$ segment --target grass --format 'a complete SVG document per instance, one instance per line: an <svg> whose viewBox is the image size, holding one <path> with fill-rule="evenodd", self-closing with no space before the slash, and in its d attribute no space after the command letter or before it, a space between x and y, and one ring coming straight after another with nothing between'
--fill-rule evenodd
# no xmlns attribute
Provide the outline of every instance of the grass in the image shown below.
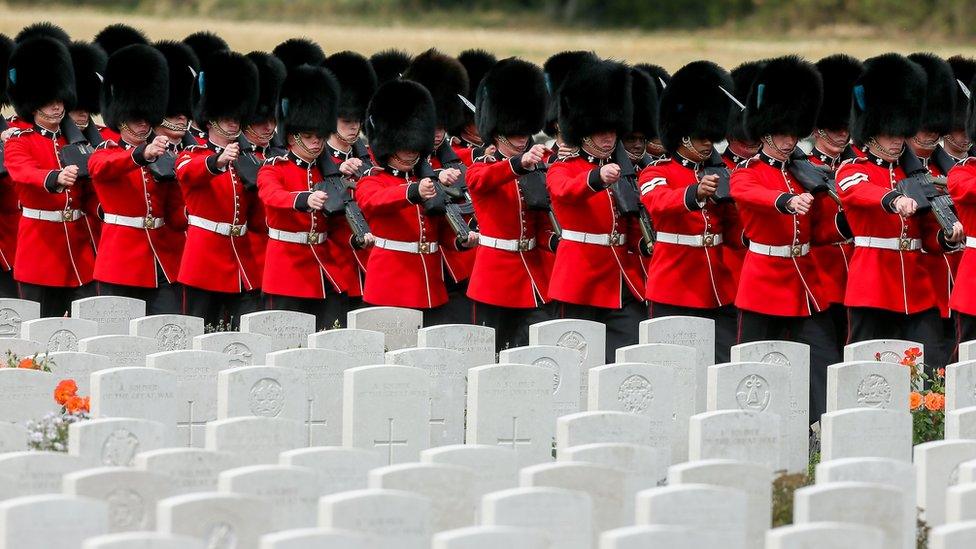
<svg viewBox="0 0 976 549"><path fill-rule="evenodd" d="M832 53L843 52L863 58L889 51L903 52L930 51L945 56L960 53L976 57L976 44L954 44L938 36L891 36L856 27L834 27L816 30L815 35L780 34L773 29L744 30L733 27L710 31L688 32L666 32L557 30L542 28L471 28L402 24L392 21L305 24L286 21L248 21L182 16L168 18L134 14L107 13L65 6L37 8L22 8L0 4L0 31L11 36L31 22L50 20L62 26L76 39L89 39L107 24L123 21L146 31L152 39L180 38L196 30L212 30L225 38L238 51L269 50L284 39L304 35L319 42L328 53L350 49L366 54L395 46L416 53L435 46L452 55L466 48L478 47L490 50L500 57L515 55L540 63L554 52L569 49L592 49L600 55L628 61L657 63L673 71L689 61L710 59L726 67L732 67L743 61L795 52L815 60ZM268 13L256 13L254 17L264 17Z"/></svg>

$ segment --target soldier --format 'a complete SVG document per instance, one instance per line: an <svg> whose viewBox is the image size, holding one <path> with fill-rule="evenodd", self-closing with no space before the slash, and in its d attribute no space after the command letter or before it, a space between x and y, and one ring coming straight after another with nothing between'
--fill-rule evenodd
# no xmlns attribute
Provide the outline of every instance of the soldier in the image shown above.
<svg viewBox="0 0 976 549"><path fill-rule="evenodd" d="M481 221L480 247L473 268L467 295L474 301L474 323L493 327L496 332L496 350L527 345L529 325L552 318L547 304L550 269L542 254L543 246L554 250L558 239L553 232L546 211L532 209L529 181L519 181L520 177L528 176L542 166L546 150L543 144L532 144L532 136L544 127L546 112L547 92L542 71L533 64L511 57L496 64L484 77L482 90L477 97L477 132L490 145L488 153L476 159L468 173L468 181L476 215ZM534 174L538 184L544 185L545 177L543 171Z"/></svg>
<svg viewBox="0 0 976 549"><path fill-rule="evenodd" d="M0 298L16 298L18 294L17 285L14 279L12 270L15 254L17 229L20 218L20 210L14 185L5 166L0 161ZM0 34L0 76L7 74L8 62L15 43L5 35ZM14 133L17 129L9 127L6 119L0 116L0 140L5 143L8 137ZM8 78L2 77L0 81L0 108L9 106L6 90Z"/></svg>
<svg viewBox="0 0 976 549"><path fill-rule="evenodd" d="M468 91L463 94L466 100L465 105L468 109L463 109L464 122L453 128L448 128L451 136L451 145L455 153L466 166L470 167L474 158L472 154L477 148L480 153L484 148L484 142L478 131L475 121L475 111L474 107L477 97L477 92L479 85L486 74L497 62L496 56L482 49L469 49L460 53L457 58L464 67L469 80Z"/></svg>
<svg viewBox="0 0 976 549"><path fill-rule="evenodd" d="M723 236L727 221L724 210L712 200L718 185L718 176L703 174L704 164L712 154L714 144L726 137L731 103L720 87L729 89L734 85L728 72L709 61L696 61L685 66L674 74L661 99L660 125L662 142L671 158L652 164L643 170L639 179L642 199L657 229L657 240L648 271L647 293L652 317L681 315L708 318L715 321L716 363L729 361L731 345L735 345L737 319L733 304L736 286Z"/></svg>
<svg viewBox="0 0 976 549"><path fill-rule="evenodd" d="M632 196L631 200L619 201L622 213L636 218L636 222L630 225L637 231L627 236L639 242L640 264L645 280L653 246L653 228L648 214L639 200L639 194L636 184L639 173L653 162L651 155L646 151L649 140L658 139L658 122L659 98L657 94L657 86L650 75L634 66L631 70L632 76L633 121L631 131L621 137L620 142L634 170L634 176L628 179L629 191L625 196Z"/></svg>
<svg viewBox="0 0 976 549"><path fill-rule="evenodd" d="M257 69L249 59L237 53L223 51L210 54L196 79L199 99L195 102L194 120L208 133L208 144L187 148L176 159L176 173L186 205L188 220L187 240L177 280L186 286L186 314L204 318L207 323L215 326L224 323L236 326L240 316L260 309L261 272L258 266L254 241L247 237L251 195L247 192L234 164L240 153L239 138L243 123L256 106L258 94Z"/></svg>
<svg viewBox="0 0 976 549"><path fill-rule="evenodd" d="M958 55L951 57L947 60L952 69L954 77L959 85L956 89L956 106L953 112L950 132L944 136L940 146L941 150L954 159L959 162L971 156L973 144L967 133L966 127L968 110L973 80L976 76L976 60Z"/></svg>
<svg viewBox="0 0 976 549"><path fill-rule="evenodd" d="M176 280L185 238L182 231L185 227L179 188L175 184L158 182L147 167L166 152L169 140L163 136L152 137L152 129L163 117L167 105L168 71L165 57L149 45L136 44L119 49L110 59L104 74L105 84L102 94L104 118L110 129L120 136L119 141L105 140L90 158L89 166L93 186L100 199L104 222L101 245L95 260L94 277L99 283L99 295L116 295L140 299L146 302L148 314L180 313L182 309L182 292Z"/></svg>
<svg viewBox="0 0 976 549"><path fill-rule="evenodd" d="M64 29L49 22L39 22L27 26L21 29L15 37L14 42L18 44L31 38L42 37L52 38L66 46L71 42L71 38Z"/></svg>
<svg viewBox="0 0 976 549"><path fill-rule="evenodd" d="M611 158L619 137L629 133L633 120L630 68L615 62L593 61L583 63L570 73L559 90L558 124L560 139L575 152L560 156L549 169L547 179L553 209L562 227L562 238L557 249L549 291L550 297L560 303L562 317L592 320L606 324L606 362L612 363L617 348L636 343L638 323L648 315L644 302L644 284L638 251L639 242L633 240L635 218L620 215L612 187L620 177L620 166Z"/></svg>
<svg viewBox="0 0 976 549"><path fill-rule="evenodd" d="M281 92L283 133L287 136L288 154L270 159L258 173L259 196L264 204L268 221L268 243L265 268L264 289L267 308L293 310L315 315L317 330L326 329L345 318L348 302L344 284L337 267L337 261L344 259L338 252L343 243L331 241L335 227L344 220L323 215L327 193L314 187L323 179L316 160L323 153L326 138L336 130L338 83L325 68L302 65L290 70Z"/></svg>
<svg viewBox="0 0 976 549"><path fill-rule="evenodd" d="M115 23L107 26L97 33L93 40L94 44L98 46L109 56L113 54L120 49L129 45L136 44L148 45L149 41L143 32L131 26L120 23Z"/></svg>
<svg viewBox="0 0 976 549"><path fill-rule="evenodd" d="M107 56L100 46L82 42L72 42L68 47L71 56L76 79L75 84L77 96L77 102L71 106L68 115L92 146L97 147L104 138L102 134L103 128L99 128L93 118L101 113L100 100L101 78L105 71ZM113 132L105 132L107 137L114 138Z"/></svg>
<svg viewBox="0 0 976 549"><path fill-rule="evenodd" d="M966 233L965 247L957 274L958 280L969 282L954 285L949 305L952 310L957 312L957 321L956 332L957 342L976 340L976 284L971 283L976 275L976 157L970 156L950 171L948 178L948 189ZM946 146L961 149L962 143L976 141L976 113L973 109L973 100L967 100L966 104L970 110L966 124L966 136L960 137L955 129L944 139ZM958 118L954 118L954 127L958 122ZM962 63L956 59L957 65ZM971 79L969 86L975 81ZM976 69L976 64L971 68Z"/></svg>
<svg viewBox="0 0 976 549"><path fill-rule="evenodd" d="M199 142L190 133L190 120L193 114L192 91L196 76L200 69L200 63L193 51L184 43L172 41L160 41L153 46L162 53L167 62L169 79L168 86L168 99L164 117L154 129L154 134L165 136L169 141L168 149L174 154Z"/></svg>
<svg viewBox="0 0 976 549"><path fill-rule="evenodd" d="M543 65L543 69L550 98L547 109L545 132L552 140L547 146L549 152L546 162L555 160L560 152L560 146L564 144L559 131L558 122L559 106L558 95L563 84L568 76L583 63L599 61L594 53L589 51L564 51L549 57ZM566 147L565 153L571 152L572 147Z"/></svg>
<svg viewBox="0 0 976 549"><path fill-rule="evenodd" d="M906 177L899 160L907 140L916 135L921 125L926 79L924 70L899 54L886 54L865 61L865 70L855 85L850 130L855 143L863 144L866 156L845 162L837 172L837 186L854 238L855 250L851 259L845 302L850 311L849 342L883 338L905 339L922 343L928 348L936 348L943 336L936 295L922 256L923 249L933 253L952 248L962 236L961 230L954 230L950 235L942 234L932 216L916 217L917 203L897 190L897 183Z"/></svg>
<svg viewBox="0 0 976 549"><path fill-rule="evenodd" d="M460 243L442 215L428 215L424 206L437 197L437 191L431 178L417 173L416 168L419 162L432 152L437 119L432 98L426 88L412 81L392 80L380 87L371 102L367 115L366 132L377 165L357 184L357 198L375 236L375 246L370 254L364 291L364 302L374 305L397 306L421 309L426 313L447 303L447 293L442 275L439 249L443 246L462 248L477 245L476 237Z"/></svg>
<svg viewBox="0 0 976 549"><path fill-rule="evenodd" d="M750 85L744 119L745 138L762 144L758 155L741 163L731 176L731 193L740 212L749 246L744 261L735 303L739 311L739 343L767 340L793 340L810 346L810 423L818 421L826 406L827 367L840 361L835 331L827 310L829 302L821 282L821 274L809 253L811 241L816 235L813 225L819 220L812 213L815 198L800 185L791 172L791 158L799 141L813 131L823 95L821 76L814 65L792 55L770 60L760 67Z"/></svg>
<svg viewBox="0 0 976 549"><path fill-rule="evenodd" d="M96 215L96 200L89 181L78 179L78 165L62 165L59 152L67 144L60 127L68 106L76 103L75 80L69 52L63 44L51 38L35 37L19 43L10 58L8 94L20 120L33 122L33 126L10 137L5 145L5 164L16 189L22 212L18 230L18 245L14 261L14 277L20 284L21 298L41 302L41 316L64 316L73 300L93 295L92 273L94 265L95 242L87 215Z"/></svg>
<svg viewBox="0 0 976 549"><path fill-rule="evenodd" d="M373 54L369 59L370 63L374 70L377 76L377 86L381 85L391 80L399 79L411 62L411 56L402 50L392 49L388 49Z"/></svg>
<svg viewBox="0 0 976 549"><path fill-rule="evenodd" d="M287 71L289 71L303 64L307 64L313 66L321 66L327 57L321 47L315 42L306 38L291 38L280 43L272 50L272 54L283 62Z"/></svg>
<svg viewBox="0 0 976 549"><path fill-rule="evenodd" d="M199 64L202 66L209 56L215 53L230 51L229 46L225 40L214 33L207 31L199 31L189 35L183 39L182 43L191 49ZM191 116L188 120L190 134L196 140L198 144L206 145L208 140L207 130L198 126L196 120Z"/></svg>
<svg viewBox="0 0 976 549"><path fill-rule="evenodd" d="M641 70L650 76L655 85L659 103L665 89L670 81L671 77L667 70L657 65L646 63L634 65L637 69ZM651 162L662 160L668 155L661 142L660 136L656 137L648 140L647 149Z"/></svg>

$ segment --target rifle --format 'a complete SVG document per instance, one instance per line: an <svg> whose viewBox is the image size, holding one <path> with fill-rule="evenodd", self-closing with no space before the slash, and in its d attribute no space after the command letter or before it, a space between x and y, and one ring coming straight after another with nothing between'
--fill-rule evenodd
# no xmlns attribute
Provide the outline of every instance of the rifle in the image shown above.
<svg viewBox="0 0 976 549"><path fill-rule="evenodd" d="M562 229L556 218L551 206L551 199L546 184L546 177L548 166L544 163L536 165L535 169L524 175L518 177L516 181L523 200L529 210L544 211L548 214L553 231L557 237L561 237Z"/></svg>
<svg viewBox="0 0 976 549"><path fill-rule="evenodd" d="M473 215L474 212L473 207L466 183L466 172L467 168L454 151L450 144L445 141L434 153L444 169L452 168L460 170L460 177L454 184L444 189L451 201L459 206L461 213L465 215Z"/></svg>
<svg viewBox="0 0 976 549"><path fill-rule="evenodd" d="M906 174L906 178L897 183L897 189L905 195L915 200L917 204L917 213L932 212L945 234L952 234L954 224L959 221L954 211L951 197L945 192L946 182L946 177L934 177L910 148L906 146L899 159L899 163Z"/></svg>
<svg viewBox="0 0 976 549"><path fill-rule="evenodd" d="M445 187L439 182L433 169L426 160L421 159L417 165L417 172L419 179L430 178L437 193L434 197L423 202L426 215L444 215L455 234L459 243L466 242L471 231L458 204L453 203L450 199Z"/></svg>
<svg viewBox="0 0 976 549"><path fill-rule="evenodd" d="M950 155L939 145L933 152L929 162L934 163L941 173L947 177L949 173L949 171L957 165L958 161Z"/></svg>
<svg viewBox="0 0 976 549"><path fill-rule="evenodd" d="M787 169L806 191L812 194L825 193L837 204L841 206L841 201L836 191L836 185L833 170L825 166L814 165L800 148L796 148L792 154Z"/></svg>
<svg viewBox="0 0 976 549"><path fill-rule="evenodd" d="M370 232L370 228L361 210L352 195L350 187L332 160L326 155L320 155L316 162L324 179L313 186L313 190L321 190L327 193L327 199L323 210L326 215L334 215L343 214L353 233L353 245L357 248L365 247L365 235Z"/></svg>
<svg viewBox="0 0 976 549"><path fill-rule="evenodd" d="M612 154L613 161L620 167L620 177L612 186L612 193L619 211L625 216L637 217L642 235L649 248L653 245L656 239L650 217L641 201L637 184L637 175L634 165L622 143L619 140Z"/></svg>
<svg viewBox="0 0 976 549"><path fill-rule="evenodd" d="M147 167L157 182L173 181L176 179L175 168L176 153L168 149ZM181 145L185 148L198 145L198 143L189 131L186 131L181 139Z"/></svg>
<svg viewBox="0 0 976 549"><path fill-rule="evenodd" d="M90 143L88 139L85 135L69 117L61 122L61 130L68 144L61 148L60 152L61 162L63 166L67 166L74 165L78 167L78 172L77 176L80 180L89 178L88 161L91 155L94 151L93 145L96 146L101 143L101 139L99 135L96 143Z"/></svg>
<svg viewBox="0 0 976 549"><path fill-rule="evenodd" d="M363 162L357 172L356 178L358 179L366 175L374 166L371 156L365 144L362 139L358 139L352 146L354 156L360 159Z"/></svg>
<svg viewBox="0 0 976 549"><path fill-rule="evenodd" d="M250 190L257 190L257 177L259 169L263 166L264 161L258 158L253 151L253 145L242 135L238 136L237 142L240 147L240 152L237 159L234 163L235 169L242 182L245 189Z"/></svg>
<svg viewBox="0 0 976 549"><path fill-rule="evenodd" d="M718 176L717 188L715 194L711 197L714 202L718 204L732 202L730 187L730 178L731 174L719 152L713 148L711 155L703 164L702 176L714 175Z"/></svg>

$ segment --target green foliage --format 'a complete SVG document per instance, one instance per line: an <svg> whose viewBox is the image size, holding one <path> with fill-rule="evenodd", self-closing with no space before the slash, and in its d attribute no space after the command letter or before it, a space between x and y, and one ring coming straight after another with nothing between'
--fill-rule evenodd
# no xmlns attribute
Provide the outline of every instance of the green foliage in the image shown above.
<svg viewBox="0 0 976 549"><path fill-rule="evenodd" d="M786 474L776 478L773 483L773 490L772 494L773 504L772 516L774 528L789 525L793 523L793 510L794 494L796 490L812 484L812 476L804 474Z"/></svg>

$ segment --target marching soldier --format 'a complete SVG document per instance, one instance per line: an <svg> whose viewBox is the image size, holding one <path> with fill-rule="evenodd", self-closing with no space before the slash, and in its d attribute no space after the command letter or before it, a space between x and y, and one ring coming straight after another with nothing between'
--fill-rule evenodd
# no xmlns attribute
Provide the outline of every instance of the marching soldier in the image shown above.
<svg viewBox="0 0 976 549"><path fill-rule="evenodd" d="M366 132L377 165L357 185L357 198L375 237L375 246L370 254L364 291L364 302L374 305L397 306L421 309L426 313L447 303L448 297L442 274L442 260L439 252L442 245L460 249L477 245L475 233L464 242L459 242L443 215L429 214L424 208L437 198L438 192L429 176L416 172L417 164L432 152L437 121L433 100L426 88L415 82L404 80L392 80L379 87L371 102L367 116Z"/></svg>
<svg viewBox="0 0 976 549"><path fill-rule="evenodd" d="M15 254L17 229L20 219L20 210L14 185L5 166L0 163L0 298L14 298L18 297L17 285L14 279L12 270ZM5 35L0 34L0 76L7 75L8 62L15 43ZM9 127L6 119L0 116L0 140L5 143L9 136L16 132L16 128ZM0 108L8 106L9 102L6 91L7 77L0 77Z"/></svg>
<svg viewBox="0 0 976 549"><path fill-rule="evenodd" d="M195 119L199 127L208 131L208 144L190 147L179 154L176 161L176 173L186 205L188 220L187 240L177 279L186 287L186 314L201 317L214 326L224 323L236 326L240 316L260 309L261 274L253 241L249 237L248 215L253 197L246 190L234 164L240 153L239 137L246 117L255 109L257 101L257 68L243 55L226 51L212 53L203 64L197 79L198 99L195 106Z"/></svg>
<svg viewBox="0 0 976 549"><path fill-rule="evenodd" d="M339 252L343 244L332 240L335 227L344 220L324 215L323 209L328 195L314 186L323 179L316 160L324 151L326 138L336 130L338 83L325 68L303 65L290 69L281 92L283 133L287 136L288 154L270 159L258 174L258 187L268 220L268 243L265 266L264 289L267 308L293 310L315 315L317 330L325 329L345 319L348 300L337 263L345 259Z"/></svg>
<svg viewBox="0 0 976 549"><path fill-rule="evenodd" d="M634 169L634 176L629 184L633 188L627 193L634 198L626 210L622 207L622 214L638 218L631 226L636 232L627 236L639 242L640 264L645 279L653 248L651 220L644 207L639 201L639 192L636 186L639 173L653 162L651 155L647 151L648 142L658 138L658 125L659 97L657 93L658 87L648 73L634 66L631 70L632 76L633 123L630 132L622 136L620 141Z"/></svg>
<svg viewBox="0 0 976 549"><path fill-rule="evenodd" d="M104 51L99 46L82 42L73 42L68 47L72 60L75 76L75 84L77 96L77 102L70 107L69 116L78 128L93 147L97 147L103 139L100 128L94 121L93 117L101 113L99 96L101 87L101 77L104 73L107 61L107 57ZM105 132L110 137L115 137L109 132Z"/></svg>
<svg viewBox="0 0 976 549"><path fill-rule="evenodd" d="M272 54L283 62L288 72L301 65L306 64L313 66L320 66L325 62L326 56L320 45L310 39L304 38L291 38L280 43L272 50Z"/></svg>
<svg viewBox="0 0 976 549"><path fill-rule="evenodd" d="M22 212L18 230L18 245L14 260L14 277L20 284L21 298L41 302L41 316L64 316L73 300L93 295L92 275L94 264L95 242L87 215L96 215L95 197L89 182L78 178L78 165L62 165L59 152L67 144L60 125L66 114L66 108L76 102L74 73L69 52L63 44L51 38L38 37L27 39L17 45L9 61L8 95L20 119L34 124L10 137L5 144L5 165L15 185Z"/></svg>
<svg viewBox="0 0 976 549"><path fill-rule="evenodd" d="M635 65L635 68L641 70L650 76L656 88L657 96L659 103L665 89L670 81L671 77L667 70L657 65L646 63ZM650 156L650 162L662 160L668 155L663 146L659 135L648 140L647 145L647 152Z"/></svg>
<svg viewBox="0 0 976 549"><path fill-rule="evenodd" d="M118 295L146 301L147 314L181 313L182 309L182 292L176 280L184 243L182 205L178 187L173 183L158 182L147 167L167 151L168 139L163 136L152 137L152 129L163 117L167 105L168 71L165 59L159 51L147 45L136 44L119 49L110 59L104 75L105 83L102 94L104 118L110 129L119 135L119 141L107 140L92 154L89 165L93 186L100 199L104 223L98 255L95 260L94 274L101 295Z"/></svg>
<svg viewBox="0 0 976 549"><path fill-rule="evenodd" d="M735 344L737 319L733 303L736 291L735 277L729 267L728 252L723 242L723 233L727 223L723 209L712 201L718 187L718 176L703 174L705 161L711 156L714 144L727 136L730 101L720 88L730 89L733 85L729 73L709 61L696 61L685 66L674 74L661 99L660 125L662 142L671 158L652 164L642 171L639 180L642 198L657 230L657 240L648 271L647 293L652 317L683 315L715 320L716 363L729 361L731 346Z"/></svg>
<svg viewBox="0 0 976 549"><path fill-rule="evenodd" d="M791 157L799 141L813 131L823 95L821 77L815 66L792 55L767 61L761 66L750 85L744 119L745 137L762 144L758 155L741 163L731 176L731 191L742 219L748 245L735 302L739 312L739 343L767 340L790 340L804 343L810 346L810 423L818 421L826 406L827 367L840 361L835 331L827 310L829 302L821 282L821 274L809 252L816 233L813 224L819 220L810 213L815 206L813 196L803 188L790 171Z"/></svg>
<svg viewBox="0 0 976 549"><path fill-rule="evenodd" d="M957 342L976 340L976 286L972 282L976 276L976 157L970 156L950 171L948 178L948 189L966 233L965 246L957 274L958 280L968 282L954 285L949 305L952 310L957 312ZM976 138L976 117L971 114L966 121L966 137L960 137L954 128L952 133L946 136L946 143L952 140L951 146L959 148L965 142L973 142ZM972 100L967 100L967 105L972 109ZM976 63L972 68L976 71ZM953 125L958 123L956 118Z"/></svg>
<svg viewBox="0 0 976 549"><path fill-rule="evenodd" d="M483 87L477 98L477 131L491 146L486 154L476 159L468 173L468 183L482 232L467 294L474 302L474 323L493 327L496 331L496 350L527 345L529 325L552 319L547 307L550 270L542 255L543 246L554 250L557 240L545 211L532 209L532 192L545 192L545 172L532 173L542 166L546 150L543 144L532 144L532 136L543 129L546 112L547 92L542 71L533 64L514 58L499 61L485 76ZM533 182L520 178L535 175L539 189L526 188Z"/></svg>
<svg viewBox="0 0 976 549"><path fill-rule="evenodd" d="M947 60L959 85L956 89L956 105L953 111L951 129L944 137L939 148L958 163L970 156L973 144L967 132L966 127L969 103L969 98L972 88L972 83L976 75L976 59L959 56L953 56Z"/></svg>
<svg viewBox="0 0 976 549"><path fill-rule="evenodd" d="M926 79L925 71L901 55L886 54L865 61L865 70L855 85L851 124L851 134L855 143L863 144L866 156L846 162L837 172L837 186L854 238L855 250L851 259L845 302L850 311L849 342L883 338L895 338L921 342L928 349L936 348L943 337L936 295L922 256L922 249L935 253L952 248L963 235L955 229L951 235L942 234L932 216L916 217L917 203L898 190L897 183L906 177L899 160L907 140L916 135L921 125Z"/></svg>
<svg viewBox="0 0 976 549"><path fill-rule="evenodd" d="M169 80L168 85L168 99L164 117L154 129L154 134L166 137L169 141L168 148L173 153L181 151L187 146L197 144L196 138L188 134L193 113L192 90L196 76L200 69L199 61L188 45L174 41L163 41L153 44L155 48L162 53L167 62Z"/></svg>
<svg viewBox="0 0 976 549"><path fill-rule="evenodd" d="M149 42L145 34L140 30L128 25L119 23L109 25L104 28L94 37L93 42L103 50L107 56L110 56L120 49L129 45L137 44L148 45Z"/></svg>
<svg viewBox="0 0 976 549"><path fill-rule="evenodd" d="M409 54L401 50L393 49L388 49L373 54L369 59L371 65L376 73L378 86L383 84L391 80L399 79L410 63L412 58Z"/></svg>
<svg viewBox="0 0 976 549"><path fill-rule="evenodd" d="M464 93L466 109L462 109L464 117L464 122L456 127L448 129L451 136L451 145L455 153L466 166L470 167L474 158L472 153L478 148L481 153L484 148L484 142L478 131L476 122L474 105L476 101L478 88L482 80L487 73L497 62L497 58L491 53L481 49L469 49L460 53L457 58L464 67L469 80L468 91Z"/></svg>
<svg viewBox="0 0 976 549"><path fill-rule="evenodd" d="M638 251L639 242L633 240L635 218L620 215L612 187L621 178L620 166L611 158L619 137L629 133L633 120L630 68L615 62L596 61L583 63L570 74L559 90L558 128L564 144L575 148L573 153L561 155L548 171L547 182L554 212L562 227L561 241L557 249L549 291L550 297L561 304L561 316L602 322L607 326L606 361L612 363L617 348L636 343L638 323L648 316L643 297L645 289Z"/></svg>
<svg viewBox="0 0 976 549"><path fill-rule="evenodd" d="M587 51L564 51L549 57L543 65L547 88L550 94L550 100L548 105L545 129L545 134L551 138L552 142L548 145L549 153L547 157L547 162L554 161L560 152L560 148L563 144L558 125L559 104L558 95L564 82L570 74L585 63L594 62L599 60L593 52ZM570 152L571 147L566 147L566 152Z"/></svg>

